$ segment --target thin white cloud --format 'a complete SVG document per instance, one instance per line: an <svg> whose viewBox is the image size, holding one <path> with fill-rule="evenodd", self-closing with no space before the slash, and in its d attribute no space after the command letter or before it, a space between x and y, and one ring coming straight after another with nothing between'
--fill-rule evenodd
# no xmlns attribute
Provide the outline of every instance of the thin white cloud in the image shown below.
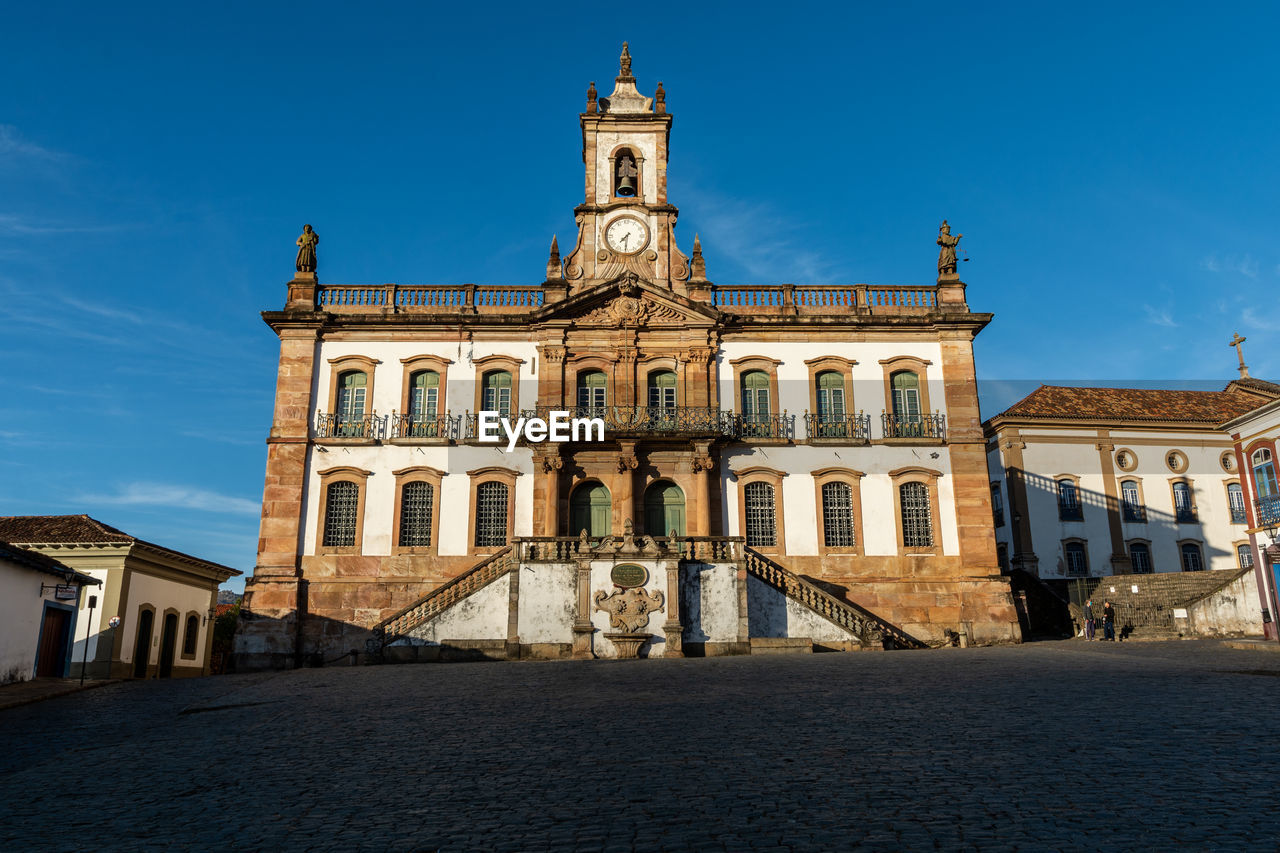
<svg viewBox="0 0 1280 853"><path fill-rule="evenodd" d="M89 494L80 496L79 500L86 503L95 503L112 506L153 506L174 507L221 513L255 515L261 512L261 504L251 500L181 485L143 482L125 484L114 494Z"/></svg>
<svg viewBox="0 0 1280 853"><path fill-rule="evenodd" d="M1155 325L1170 328L1175 328L1179 326L1177 322L1173 320L1170 310L1163 308L1158 309L1150 305L1143 306L1147 321Z"/></svg>
<svg viewBox="0 0 1280 853"><path fill-rule="evenodd" d="M88 302L77 298L65 295L58 295L58 299L65 304L83 312L106 318L126 320L131 323L140 324L144 322L143 318L134 312L117 308L107 305Z"/></svg>
<svg viewBox="0 0 1280 853"><path fill-rule="evenodd" d="M1263 316L1256 307L1246 307L1240 314L1241 322L1246 326L1253 329L1269 329L1273 327L1274 322Z"/></svg>
<svg viewBox="0 0 1280 853"><path fill-rule="evenodd" d="M0 162L27 159L54 162L68 159L69 155L46 148L24 138L17 128L11 125L0 124Z"/></svg>
<svg viewBox="0 0 1280 853"><path fill-rule="evenodd" d="M19 216L14 214L0 214L0 235L16 235L27 236L56 235L74 233L105 233L126 230L134 226L124 224L92 225L64 223Z"/></svg>
<svg viewBox="0 0 1280 853"><path fill-rule="evenodd" d="M1228 254L1220 257L1216 254L1210 255L1201 260L1201 268L1208 272L1217 274L1224 273L1231 273L1241 275L1253 279L1258 277L1260 269L1259 262L1251 255L1247 253L1243 255Z"/></svg>

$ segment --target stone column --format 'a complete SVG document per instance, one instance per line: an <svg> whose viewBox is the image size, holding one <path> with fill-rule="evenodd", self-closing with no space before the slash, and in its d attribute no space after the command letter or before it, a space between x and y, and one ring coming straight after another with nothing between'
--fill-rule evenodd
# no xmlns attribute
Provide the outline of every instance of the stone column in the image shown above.
<svg viewBox="0 0 1280 853"><path fill-rule="evenodd" d="M548 453L539 456L542 478L535 491L540 492L541 502L541 525L535 524L535 535L557 536L559 527L558 512L559 489L560 485L559 474L563 467L563 460L555 444L546 443L542 446L549 448Z"/></svg>
<svg viewBox="0 0 1280 853"><path fill-rule="evenodd" d="M595 657L592 648L594 629L591 619L590 570L590 558L582 558L575 562L577 578L577 610L573 627L573 642L572 659L591 659Z"/></svg>
<svg viewBox="0 0 1280 853"><path fill-rule="evenodd" d="M683 630L679 603L680 599L679 569L680 565L677 559L657 563L659 569L665 570L667 579L666 598L667 618L663 625L666 643L664 657L683 657L682 640Z"/></svg>
<svg viewBox="0 0 1280 853"><path fill-rule="evenodd" d="M695 442L695 454L692 463L692 471L697 491L695 497L696 517L694 527L689 533L696 536L712 536L711 521L711 495L712 479L717 476L715 461L710 452L710 442Z"/></svg>
<svg viewBox="0 0 1280 853"><path fill-rule="evenodd" d="M635 454L635 441L620 441L617 468L618 473L613 479L613 505L615 510L612 514L611 534L622 535L626 521L631 520L634 526L635 509L634 504L634 472L638 467L638 460Z"/></svg>

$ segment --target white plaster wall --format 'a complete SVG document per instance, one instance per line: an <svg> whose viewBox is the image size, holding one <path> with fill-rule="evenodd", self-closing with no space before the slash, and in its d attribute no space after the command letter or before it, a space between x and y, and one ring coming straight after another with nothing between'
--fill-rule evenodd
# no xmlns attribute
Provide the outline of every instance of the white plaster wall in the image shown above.
<svg viewBox="0 0 1280 853"><path fill-rule="evenodd" d="M0 684L28 680L34 677L34 669L45 602L52 599L53 593L42 596L39 589L42 583L58 583L58 578L31 570L0 558Z"/></svg>
<svg viewBox="0 0 1280 853"><path fill-rule="evenodd" d="M617 658L616 646L603 634L619 631L610 625L609 613L595 608L594 598L598 590L610 594L616 591L611 578L612 562L596 561L591 564L590 577L591 623L596 630L593 639L593 650L598 658ZM647 627L640 629L651 634L651 640L641 651L642 655L652 658L663 657L666 646L663 625L671 610L670 602L665 599L668 589L667 570L650 568L644 561L635 561L639 564L645 565L649 572L649 582L643 587L651 596L660 590L664 595L664 605L661 611L652 612Z"/></svg>
<svg viewBox="0 0 1280 853"><path fill-rule="evenodd" d="M1203 636L1217 636L1237 634L1260 636L1264 633L1261 618L1262 607L1254 574L1246 573L1220 591L1188 608L1191 626L1194 633Z"/></svg>
<svg viewBox="0 0 1280 853"><path fill-rule="evenodd" d="M987 464L990 481L998 482L1004 508L1002 513L1004 524L995 527L995 536L997 544L1005 544L1010 560L1013 556L1012 509L1011 498L1008 491L1008 483L1001 453L998 447L987 451Z"/></svg>
<svg viewBox="0 0 1280 853"><path fill-rule="evenodd" d="M753 638L809 638L816 641L841 641L850 639L852 635L847 631L815 613L757 578L749 575L747 579L749 636Z"/></svg>
<svg viewBox="0 0 1280 853"><path fill-rule="evenodd" d="M506 640L509 613L510 575L504 575L446 610L431 621L412 630L409 635L418 640L433 644L451 640Z"/></svg>
<svg viewBox="0 0 1280 853"><path fill-rule="evenodd" d="M735 564L700 564L687 564L681 571L681 621L684 628L682 635L686 642L736 642L738 638L738 601L737 570Z"/></svg>
<svg viewBox="0 0 1280 853"><path fill-rule="evenodd" d="M880 415L885 411L885 383L883 366L880 361L902 356L909 356L931 362L927 368L930 413L936 410L946 414L940 343L927 341L805 342L769 342L731 339L722 343L718 357L718 373L722 409L739 411L732 361L745 357L760 356L780 360L777 371L780 400L773 403L776 411L800 415L811 409L809 368L804 361L829 356L837 356L858 362L852 369L854 401L846 401L846 410L852 413L862 411L872 416L872 435L878 437L881 433ZM801 419L797 417L797 436L804 434Z"/></svg>
<svg viewBox="0 0 1280 853"><path fill-rule="evenodd" d="M103 604L106 600L107 584L112 576L107 570L77 569L82 573L103 581L101 586L85 586L80 597L80 609L76 622L72 662L77 664L84 659L86 638L88 643L87 659L92 662L95 658L99 640L109 642L107 635L108 629L100 629L103 619ZM90 596L97 596L98 606L91 611L88 605ZM123 573L116 571L114 577L121 577Z"/></svg>
<svg viewBox="0 0 1280 853"><path fill-rule="evenodd" d="M204 619L211 605L211 590L191 586L167 579L144 574L136 570L131 573L127 604L123 611L121 630L124 634L120 658L122 662L132 662L136 644L139 607L145 604L155 607L148 664L159 663L160 643L163 634L164 610L171 608L178 610L178 622L175 646L174 666L203 665L203 656L206 645L206 637L213 623ZM199 627L195 661L181 657L186 617L192 611L198 616Z"/></svg>
<svg viewBox="0 0 1280 853"><path fill-rule="evenodd" d="M518 623L520 643L572 643L572 626L575 618L577 593L576 570L572 564L552 564L536 563L522 566L519 585Z"/></svg>
<svg viewBox="0 0 1280 853"><path fill-rule="evenodd" d="M792 447L751 446L734 448L722 457L721 481L725 496L725 523L730 535L744 535L739 528L739 484L732 472L762 465L788 473L783 479L781 512L784 520L787 554L796 555L817 555L819 530L815 481L810 472L830 467L844 467L865 473L861 481L861 505L865 555L888 556L897 554L896 491L888 472L910 466L919 466L943 472L938 481L939 519L935 519L935 534L939 534L942 555L959 554L953 483L949 468L950 459L945 447L919 446L895 446L841 447L804 445Z"/></svg>

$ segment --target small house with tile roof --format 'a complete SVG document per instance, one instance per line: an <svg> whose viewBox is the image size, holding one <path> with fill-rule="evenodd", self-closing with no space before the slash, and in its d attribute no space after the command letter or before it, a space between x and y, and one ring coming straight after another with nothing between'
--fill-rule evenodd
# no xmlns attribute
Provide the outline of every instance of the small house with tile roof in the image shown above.
<svg viewBox="0 0 1280 853"><path fill-rule="evenodd" d="M137 538L86 515L0 517L0 539L35 558L43 556L102 586L98 604L90 617L86 596L80 596L75 640L66 674L78 677L87 642L87 677L178 677L208 674L214 610L219 584L240 573L235 569Z"/></svg>
<svg viewBox="0 0 1280 853"><path fill-rule="evenodd" d="M0 684L29 680L36 677L64 677L69 674L77 619L77 603L82 599L82 588L100 586L101 581L78 571L48 556L0 541Z"/></svg>

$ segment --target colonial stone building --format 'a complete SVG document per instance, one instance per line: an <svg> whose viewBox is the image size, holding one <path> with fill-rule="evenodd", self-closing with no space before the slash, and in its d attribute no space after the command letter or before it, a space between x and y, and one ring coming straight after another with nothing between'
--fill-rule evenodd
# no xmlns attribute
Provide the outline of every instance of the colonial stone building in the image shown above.
<svg viewBox="0 0 1280 853"><path fill-rule="evenodd" d="M612 95L598 98L593 84L581 116L586 197L574 211L576 235L563 259L554 238L543 282L516 286L331 285L315 277L315 232L304 232L286 306L262 315L282 341L275 411L270 437L258 564L248 585L238 649L241 666L279 666L367 647L415 657L462 645L512 657L716 654L812 645L839 648L936 642L961 633L976 642L1018 641L1017 617L998 567L971 343L992 316L971 311L954 265L956 240L944 227L936 285L718 285L709 280L699 240L682 251L667 185L671 117L660 82L652 98L638 92L626 49ZM485 443L478 413L545 419L553 410L605 421L603 439Z"/></svg>

